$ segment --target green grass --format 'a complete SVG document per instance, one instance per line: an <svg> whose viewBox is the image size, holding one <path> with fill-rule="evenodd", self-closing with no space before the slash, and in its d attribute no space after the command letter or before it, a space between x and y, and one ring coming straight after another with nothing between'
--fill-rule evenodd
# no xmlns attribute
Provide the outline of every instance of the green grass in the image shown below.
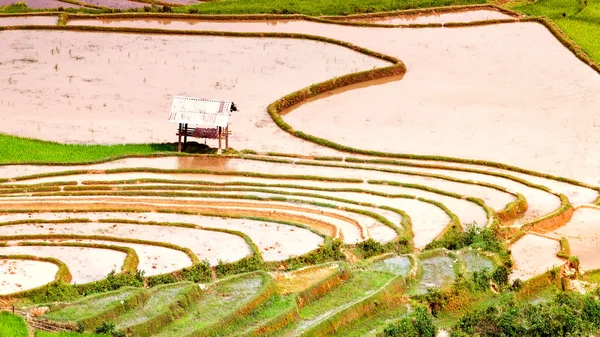
<svg viewBox="0 0 600 337"><path fill-rule="evenodd" d="M111 337L110 335L106 334L82 333L68 331L55 333L45 332L41 331L37 331L35 335L37 337Z"/></svg>
<svg viewBox="0 0 600 337"><path fill-rule="evenodd" d="M383 310L378 310L375 314L363 317L361 319L357 320L350 324L344 326L331 335L333 337L358 337L375 336L379 333L390 323L402 317L407 314L407 305L401 305L393 309L386 308Z"/></svg>
<svg viewBox="0 0 600 337"><path fill-rule="evenodd" d="M167 308L174 301L177 294L190 285L189 283L188 283L158 287L154 289L150 299L146 303L145 305L136 310L132 310L121 316L115 322L117 329L121 330L133 325L136 325L146 321L150 320Z"/></svg>
<svg viewBox="0 0 600 337"><path fill-rule="evenodd" d="M128 288L126 289L87 297L59 310L48 312L44 317L52 320L61 321L67 321L72 322L81 320L104 310L116 303L130 296L140 289L134 289Z"/></svg>
<svg viewBox="0 0 600 337"><path fill-rule="evenodd" d="M551 19L592 58L597 62L600 62L600 28L600 0L587 0L587 6L584 7L582 1L578 0L539 0L534 3L516 6L513 9L531 16L546 16ZM567 17L562 17L564 13Z"/></svg>
<svg viewBox="0 0 600 337"><path fill-rule="evenodd" d="M184 336L206 327L222 318L232 314L248 300L259 291L263 283L261 275L250 277L235 278L223 281L213 285L206 296L194 305L192 307L189 313L173 323L168 325L157 334L156 337L167 337Z"/></svg>
<svg viewBox="0 0 600 337"><path fill-rule="evenodd" d="M0 134L0 163L79 163L102 160L117 156L132 155L146 155L159 152L175 151L175 145L171 144L135 144L113 145L91 145L63 144L32 139Z"/></svg>
<svg viewBox="0 0 600 337"><path fill-rule="evenodd" d="M320 15L344 15L362 13L421 8L457 5L484 4L486 0L347 0L343 1L333 0L227 0L210 2L199 5L195 5L173 9L177 12L186 12L191 8L197 9L199 13L214 14L245 14L266 13L293 14Z"/></svg>
<svg viewBox="0 0 600 337"><path fill-rule="evenodd" d="M306 320L313 320L341 308L345 305L374 293L386 284L390 280L395 276L391 274L364 270L354 273L352 277L343 283L343 284L320 299L301 309L300 312L301 317Z"/></svg>
<svg viewBox="0 0 600 337"><path fill-rule="evenodd" d="M279 315L293 309L296 305L294 296L283 296L275 295L268 301L251 313L247 315L244 319L236 324L223 328L222 335L225 335L225 333L230 332L227 336L233 336L240 337L245 336L254 330L262 326Z"/></svg>
<svg viewBox="0 0 600 337"><path fill-rule="evenodd" d="M28 330L24 320L20 317L7 312L0 312L0 336L5 337L28 337Z"/></svg>

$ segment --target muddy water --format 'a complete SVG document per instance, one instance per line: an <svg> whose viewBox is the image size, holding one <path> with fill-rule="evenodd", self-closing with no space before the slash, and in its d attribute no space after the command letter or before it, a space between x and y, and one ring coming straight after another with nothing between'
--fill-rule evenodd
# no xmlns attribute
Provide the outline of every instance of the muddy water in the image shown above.
<svg viewBox="0 0 600 337"><path fill-rule="evenodd" d="M202 30L299 32L337 38L398 57L407 65L408 72L402 80L349 91L308 103L289 113L284 119L295 128L346 145L365 149L407 153L432 154L491 160L595 183L600 183L600 156L588 151L600 142L600 133L595 131L600 120L596 112L600 102L600 76L573 56L543 26L533 23L521 23L450 29L393 29L352 27L297 21L276 24L263 22L179 22L160 24L154 21L125 21L103 22L109 26L159 27L166 29L182 28ZM572 106L578 106L578 119L571 118ZM91 24L74 21L70 24Z"/></svg>
<svg viewBox="0 0 600 337"><path fill-rule="evenodd" d="M260 150L279 151L284 143L292 146L296 152L309 153L317 151L317 146L299 140L287 134L274 125L266 111L266 106L277 98L306 85L350 72L388 64L343 48L318 42L283 39L266 39L178 36L140 36L124 34L94 34L67 32L14 31L1 33L0 45L8 51L2 54L0 67L12 80L0 84L5 93L0 101L0 109L7 113L0 116L1 132L64 142L93 143L154 142L175 141L175 125L166 122L173 95L197 96L233 100L241 110L232 115L230 127L233 133L229 143L237 149L252 148ZM333 153L325 148L317 153Z"/></svg>
<svg viewBox="0 0 600 337"><path fill-rule="evenodd" d="M323 238L305 229L268 222L240 219L220 218L203 216L163 213L78 213L76 217L94 220L102 219L113 220L126 219L130 220L197 224L207 228L218 228L239 231L248 235L253 242L258 246L265 260L272 261L279 261L294 256L303 255L316 248L323 243ZM37 219L53 220L73 218L73 214L67 213L40 213L31 215L23 214L14 214L2 217L2 221L9 221L13 219L27 220L32 218ZM234 247L232 252L226 253L224 248L219 248L219 240L225 243L231 239L231 235L226 235L224 242L222 238L216 238L216 242L211 242L209 248L201 248L210 255L232 254L239 259L239 253L243 257L245 252L249 253L246 247ZM178 244L177 241L167 241L172 234L169 229L154 226L157 228L152 230L164 239L159 240ZM177 230L188 233L186 239L180 237L179 244L183 246L188 237L193 237L198 231L181 228ZM130 237L135 237L136 233L132 232ZM200 246L192 243L190 247ZM211 259L211 261L218 261L218 258ZM189 259L184 259L183 262L189 262ZM200 233L215 233L203 231ZM237 241L239 237L232 237ZM117 230L116 234L122 233ZM90 230L94 231L92 226Z"/></svg>
<svg viewBox="0 0 600 337"><path fill-rule="evenodd" d="M163 247L122 242L95 240L35 240L35 242L55 242L88 243L101 244L111 246L115 246L128 247L134 249L139 258L139 262L138 269L143 270L146 276L151 276L175 271L192 265L192 262L186 254L180 251Z"/></svg>
<svg viewBox="0 0 600 337"><path fill-rule="evenodd" d="M53 281L58 270L57 266L51 263L38 261L0 259L0 295L8 294L34 288L44 285Z"/></svg>
<svg viewBox="0 0 600 337"><path fill-rule="evenodd" d="M0 26L28 25L57 25L59 19L55 16L30 16L24 17L20 16L14 17L0 17Z"/></svg>
<svg viewBox="0 0 600 337"><path fill-rule="evenodd" d="M131 238L153 241L167 242L189 248L198 256L200 260L208 259L211 265L216 265L219 260L236 261L252 253L242 237L223 233L187 228L121 224L115 225L106 223L63 224L42 225L28 225L4 226L0 228L1 235L34 234L63 234L86 235L102 235L114 237Z"/></svg>
<svg viewBox="0 0 600 337"><path fill-rule="evenodd" d="M550 234L558 238L562 237L566 237L570 243L571 255L579 257L582 270L591 270L600 268L600 208L580 208L575 211L571 220L567 225Z"/></svg>
<svg viewBox="0 0 600 337"><path fill-rule="evenodd" d="M362 22L366 22L397 25L412 24L446 23L453 22L464 22L483 21L503 19L510 19L514 17L492 10L474 10L472 11L433 14L421 15L404 15L396 17L351 20L351 21Z"/></svg>
<svg viewBox="0 0 600 337"><path fill-rule="evenodd" d="M396 257L389 258L376 263L371 267L373 270L392 273L398 275L407 275L410 271L412 265L410 259L407 257L400 257L396 256Z"/></svg>
<svg viewBox="0 0 600 337"><path fill-rule="evenodd" d="M66 8L81 8L80 6L68 3L55 0L29 0L25 1L19 0L0 0L0 6L5 6L13 4L20 2L27 2L27 7L32 8L38 9L49 8L57 8L61 7Z"/></svg>
<svg viewBox="0 0 600 337"><path fill-rule="evenodd" d="M532 277L545 272L550 269L562 265L564 261L556 256L560 249L560 245L558 241L534 235L528 234L519 240L510 247L514 261L513 272L510 277L511 280L519 279L526 280Z"/></svg>
<svg viewBox="0 0 600 337"><path fill-rule="evenodd" d="M454 263L455 263L453 259L447 256L436 256L434 257L426 258L421 261L423 272L422 277L417 288L417 293L425 293L428 288L439 288L447 286L453 282L456 276L455 275L453 267Z"/></svg>
<svg viewBox="0 0 600 337"><path fill-rule="evenodd" d="M460 252L460 256L465 263L466 267L466 271L470 273L470 272L481 271L485 269L490 270L490 271L494 269L494 265L492 261L487 257L481 254L476 251L467 250L467 251Z"/></svg>
<svg viewBox="0 0 600 337"><path fill-rule="evenodd" d="M29 255L41 257L51 257L60 260L66 264L72 276L71 284L81 284L103 279L112 271L120 272L125 258L126 254L122 252L106 249L75 247L26 246L14 246L10 247L0 247L0 255Z"/></svg>

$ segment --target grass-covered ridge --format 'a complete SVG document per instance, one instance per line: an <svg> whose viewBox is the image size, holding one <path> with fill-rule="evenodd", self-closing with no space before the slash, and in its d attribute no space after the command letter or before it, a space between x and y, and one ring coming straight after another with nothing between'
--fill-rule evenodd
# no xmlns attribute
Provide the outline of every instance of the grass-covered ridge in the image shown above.
<svg viewBox="0 0 600 337"><path fill-rule="evenodd" d="M196 9L198 13L213 14L266 14L270 13L287 14L328 15L342 15L399 10L456 5L483 4L486 0L408 0L392 1L370 0L349 0L345 1L327 0L301 0L297 1L285 0L277 0L273 1L263 0L228 0L224 1L219 1L179 8L174 9L176 12L181 11L189 11L190 8Z"/></svg>
<svg viewBox="0 0 600 337"><path fill-rule="evenodd" d="M589 0L585 1L575 0L539 0L535 2L523 4L518 3L512 7L513 9L531 16L546 16L552 20L592 58L597 62L600 62L600 27L600 0Z"/></svg>
<svg viewBox="0 0 600 337"><path fill-rule="evenodd" d="M171 152L176 150L176 145L172 144L134 144L112 145L96 145L64 144L27 138L13 136L0 133L0 164L5 163L78 163L96 161L114 157L130 155L148 155L159 152Z"/></svg>
<svg viewBox="0 0 600 337"><path fill-rule="evenodd" d="M0 312L0 336L13 337L28 337L28 330L25 321L20 317L7 312Z"/></svg>
<svg viewBox="0 0 600 337"><path fill-rule="evenodd" d="M284 0L269 1L265 0L226 0L205 3L196 5L168 7L165 9L161 6L156 6L154 10L163 10L179 13L224 14L303 14L316 16L321 15L343 15L401 10L460 5L485 4L487 0L406 0L392 1L370 0L350 0L346 1L324 0L302 0L298 1ZM0 7L0 13L11 13L38 12L43 10L32 9L20 4L9 6ZM69 12L92 13L100 13L113 10L90 5L91 8L65 9ZM143 11L145 9L131 9L125 11ZM148 7L152 6L151 1L147 1ZM84 4L89 4L89 1L80 1Z"/></svg>

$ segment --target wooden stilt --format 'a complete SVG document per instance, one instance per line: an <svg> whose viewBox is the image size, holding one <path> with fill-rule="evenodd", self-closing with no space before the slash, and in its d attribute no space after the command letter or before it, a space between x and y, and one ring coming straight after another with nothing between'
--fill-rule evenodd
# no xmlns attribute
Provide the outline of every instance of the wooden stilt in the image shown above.
<svg viewBox="0 0 600 337"><path fill-rule="evenodd" d="M220 152L222 144L222 128L220 127L218 127L218 146L219 152Z"/></svg>
<svg viewBox="0 0 600 337"><path fill-rule="evenodd" d="M178 148L177 146L178 152L181 152L182 150L181 136L182 134L182 125L183 124L179 123L178 141Z"/></svg>
<svg viewBox="0 0 600 337"><path fill-rule="evenodd" d="M187 148L187 138L188 128L188 124L187 122L184 126L184 142L183 149L186 150Z"/></svg>
<svg viewBox="0 0 600 337"><path fill-rule="evenodd" d="M229 149L229 145L228 136L229 135L228 124L225 128L225 149L227 150Z"/></svg>

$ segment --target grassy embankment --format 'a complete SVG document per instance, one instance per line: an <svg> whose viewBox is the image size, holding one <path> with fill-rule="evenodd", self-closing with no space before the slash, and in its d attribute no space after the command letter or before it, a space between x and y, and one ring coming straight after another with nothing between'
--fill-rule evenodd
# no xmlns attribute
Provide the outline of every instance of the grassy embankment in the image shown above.
<svg viewBox="0 0 600 337"><path fill-rule="evenodd" d="M0 312L0 336L23 337L28 337L28 330L24 320L20 317L7 312Z"/></svg>
<svg viewBox="0 0 600 337"><path fill-rule="evenodd" d="M0 164L7 163L81 163L92 162L106 159L116 157L136 155L149 155L162 152L172 152L176 150L176 144L169 143L163 144L138 144L104 145L64 144L0 134ZM195 146L189 143L189 152L202 153L207 153L216 152L216 149L209 149L201 145Z"/></svg>
<svg viewBox="0 0 600 337"><path fill-rule="evenodd" d="M485 4L487 0L348 0L344 1L328 0L299 0L295 1L289 0L228 0L203 3L199 5L172 7L173 12L187 13L191 10L203 14L295 14L318 15L344 15L360 13L379 12L387 11L458 5ZM6 6L0 8L0 13L14 13L43 11L22 6ZM71 12L100 13L104 11L87 7L78 9L66 9ZM90 3L84 0L80 0L81 3ZM142 10L134 9L129 11L138 11Z"/></svg>
<svg viewBox="0 0 600 337"><path fill-rule="evenodd" d="M553 21L591 57L597 62L600 62L600 27L600 0L539 0L534 3L524 2L517 2L511 5L512 9L531 16L546 16Z"/></svg>

